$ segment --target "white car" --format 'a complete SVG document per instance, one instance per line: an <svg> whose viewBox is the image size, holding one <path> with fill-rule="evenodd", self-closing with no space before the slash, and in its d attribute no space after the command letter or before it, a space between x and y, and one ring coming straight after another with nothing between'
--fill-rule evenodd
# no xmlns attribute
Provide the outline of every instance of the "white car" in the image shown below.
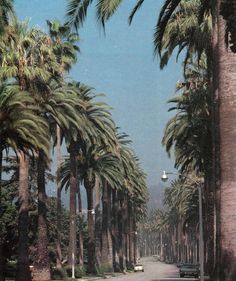
<svg viewBox="0 0 236 281"><path fill-rule="evenodd" d="M134 270L135 272L140 271L144 272L144 266L141 264L137 264L134 266Z"/></svg>

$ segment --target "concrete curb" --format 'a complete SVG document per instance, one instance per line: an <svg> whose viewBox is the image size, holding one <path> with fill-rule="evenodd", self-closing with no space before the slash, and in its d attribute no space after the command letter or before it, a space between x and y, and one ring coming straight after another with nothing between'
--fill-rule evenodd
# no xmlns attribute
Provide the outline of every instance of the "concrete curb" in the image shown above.
<svg viewBox="0 0 236 281"><path fill-rule="evenodd" d="M109 278L121 276L126 275L131 273L135 273L133 272L126 272L122 273L116 273L115 275L111 274L108 274L104 276L94 277L90 277L86 278L76 279L76 281L94 281L103 279L107 279Z"/></svg>

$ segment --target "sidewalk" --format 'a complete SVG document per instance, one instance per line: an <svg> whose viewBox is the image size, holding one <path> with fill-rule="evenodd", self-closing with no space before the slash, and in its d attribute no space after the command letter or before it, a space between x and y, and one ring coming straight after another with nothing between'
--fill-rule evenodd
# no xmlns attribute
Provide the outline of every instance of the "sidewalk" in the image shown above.
<svg viewBox="0 0 236 281"><path fill-rule="evenodd" d="M104 276L98 276L90 277L86 277L75 279L72 280L74 281L74 280L77 281L94 281L104 279L108 279L108 278L120 276L133 273L135 272L129 272L121 273L115 272L117 273L108 274L104 274ZM69 279L71 280L73 279Z"/></svg>

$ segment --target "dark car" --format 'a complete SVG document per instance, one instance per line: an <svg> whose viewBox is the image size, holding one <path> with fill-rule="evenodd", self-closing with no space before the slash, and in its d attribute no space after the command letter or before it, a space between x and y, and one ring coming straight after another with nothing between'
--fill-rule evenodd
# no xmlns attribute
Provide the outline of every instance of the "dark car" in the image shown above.
<svg viewBox="0 0 236 281"><path fill-rule="evenodd" d="M181 264L179 268L179 273L180 277L191 276L196 277L194 278L198 278L198 277L200 273L199 266L195 264L191 264L183 263L185 264Z"/></svg>

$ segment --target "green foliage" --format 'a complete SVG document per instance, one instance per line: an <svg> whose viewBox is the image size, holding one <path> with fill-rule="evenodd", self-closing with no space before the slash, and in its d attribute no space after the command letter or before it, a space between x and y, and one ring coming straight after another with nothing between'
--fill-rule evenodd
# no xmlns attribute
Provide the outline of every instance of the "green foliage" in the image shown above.
<svg viewBox="0 0 236 281"><path fill-rule="evenodd" d="M3 187L2 188L2 195L1 202L0 215L1 213L0 219L0 223L1 239L3 244L4 254L4 258L7 259L14 259L16 254L17 233L16 228L17 230L17 209L15 204L14 201L16 193L16 185L12 184L10 184Z"/></svg>
<svg viewBox="0 0 236 281"><path fill-rule="evenodd" d="M56 210L57 206L56 205L56 200L58 200L54 197L50 197L48 201L48 210L47 214L48 228L48 247L49 251L50 261L54 265L56 261L56 249L55 247L57 239L57 230L56 221L57 215ZM69 213L67 209L62 205L61 210L61 244L62 256L65 257L67 256L68 248L68 241L69 237L68 233L69 225Z"/></svg>
<svg viewBox="0 0 236 281"><path fill-rule="evenodd" d="M194 0L192 1L181 1L175 9L168 20L168 22L164 24L164 20L160 16L155 35L154 37L155 53L159 54L160 58L160 67L161 69L166 66L175 49L178 49L177 56L177 60L181 52L185 51L185 57L184 61L186 65L190 57L190 60L194 55L198 57L199 61L205 53L208 53L211 48L211 41L212 21L210 13L205 12L202 17L201 22L199 22L199 18L198 14L201 7L201 0Z"/></svg>
<svg viewBox="0 0 236 281"><path fill-rule="evenodd" d="M11 278L15 278L16 276L17 267L17 263L14 261L9 261L6 263L5 274L6 272L6 277Z"/></svg>
<svg viewBox="0 0 236 281"><path fill-rule="evenodd" d="M172 182L171 187L166 189L163 202L169 213L170 219L171 219L171 223L175 223L177 221L182 217L186 223L187 221L194 229L198 223L199 219L198 215L198 200L199 202L198 194L198 190L195 183L194 185L191 180L189 181L183 178ZM194 176L190 176L191 179ZM199 184L201 184L200 182L199 180Z"/></svg>
<svg viewBox="0 0 236 281"><path fill-rule="evenodd" d="M67 25L72 26L78 31L78 30L83 24L86 18L88 9L94 1L92 0L69 0L69 2L67 6L67 10L66 14L67 18ZM115 12L118 8L122 2L124 0L97 0L97 17L100 23L104 26L105 21L107 21Z"/></svg>
<svg viewBox="0 0 236 281"><path fill-rule="evenodd" d="M67 278L67 274L65 269L64 268L60 269L58 269L54 267L51 270L51 275L53 280L65 280Z"/></svg>
<svg viewBox="0 0 236 281"><path fill-rule="evenodd" d="M75 267L75 278L82 278L85 274L85 269L78 265L76 266ZM72 268L68 266L66 266L65 269L68 277L71 277L72 275Z"/></svg>
<svg viewBox="0 0 236 281"><path fill-rule="evenodd" d="M12 18L14 18L15 14L14 16L13 0L1 0L0 3L0 35L3 32L5 27L9 24L9 20Z"/></svg>
<svg viewBox="0 0 236 281"><path fill-rule="evenodd" d="M105 277L105 273L109 273L113 272L113 268L111 268L111 266L104 264L103 264L99 266L97 264L96 267L96 271L98 276Z"/></svg>
<svg viewBox="0 0 236 281"><path fill-rule="evenodd" d="M23 150L30 149L36 149L41 148L47 153L49 146L49 142L47 136L48 132L48 128L47 124L43 118L37 114L37 107L34 102L34 99L29 95L31 94L21 91L17 85L7 85L3 84L0 88L0 119L1 125L0 131L1 145L1 149L7 149L9 146L15 150L18 148ZM25 106L27 103L27 109Z"/></svg>
<svg viewBox="0 0 236 281"><path fill-rule="evenodd" d="M53 20L55 21L47 21L47 24L49 29L49 33L53 44L52 47L53 53L55 54L57 61L61 67L61 73L62 75L64 71L69 71L71 67L71 65L75 63L77 59L77 52L79 52L79 48L77 45L79 38L77 34L73 34L68 26L64 25L58 20Z"/></svg>
<svg viewBox="0 0 236 281"><path fill-rule="evenodd" d="M201 60L199 63L191 62L187 65L185 81L177 85L177 89L180 93L180 95L170 100L169 103L174 104L168 111L175 111L175 115L168 121L162 142L169 154L172 148L174 149L175 159L175 166L180 169L181 172L190 171L194 171L199 174L205 171L210 164L211 160L211 136L210 102L211 100L209 86L207 78L205 61Z"/></svg>
<svg viewBox="0 0 236 281"><path fill-rule="evenodd" d="M72 34L68 25L62 25L59 21L47 22L49 29L50 37L38 28L30 27L27 22L21 23L14 21L2 36L0 42L0 79L2 83L0 87L0 127L1 151L8 151L10 147L17 153L20 149L30 157L29 186L30 200L29 205L29 226L30 262L34 262L37 255L36 249L38 217L38 178L37 161L39 153L44 152L43 160L49 164L49 158L50 146L56 142L55 128L59 125L61 132L61 142L65 139L69 149L75 143L79 170L80 181L94 183L95 178L102 187L105 181L112 188L123 191L130 199L137 213L136 217L141 217L145 213L147 200L147 189L145 181L145 175L140 166L139 161L132 149L124 146L130 141L122 140L117 135L116 126L114 122L108 104L96 100L97 95L92 88L76 82L68 83L64 80L63 74L70 70L71 65L76 62L78 49L77 45L78 35ZM14 258L16 254L17 236L16 226L17 222L17 207L19 207L19 199L16 192L11 190L19 185L17 159L11 163L11 168L14 168L12 184L2 188L0 225L6 258ZM55 246L57 237L56 214L56 199L45 197L45 208L47 208L48 236L50 261L53 265L56 260ZM61 218L62 229L61 236L61 245L63 258L66 258L68 249L68 239L69 217L68 211L62 207ZM112 1L108 2L98 1L98 13L101 17L101 21L107 20L118 7L121 1ZM85 260L88 233L83 219L79 223L79 231L83 231L85 248ZM0 21L4 11L6 25L12 7L0 6ZM54 278L65 278L65 273L53 269ZM84 274L84 269L76 266L76 279ZM70 173L70 167L67 167L63 180L69 186L68 178L66 178ZM45 172L46 181L53 178L49 173ZM80 16L86 15L86 9L78 11ZM84 1L82 5L90 5L92 1ZM11 4L11 1L4 0L1 2ZM99 270L108 272L108 267ZM71 269L67 268L68 273L71 277ZM9 12L5 13L3 8L7 8Z"/></svg>

